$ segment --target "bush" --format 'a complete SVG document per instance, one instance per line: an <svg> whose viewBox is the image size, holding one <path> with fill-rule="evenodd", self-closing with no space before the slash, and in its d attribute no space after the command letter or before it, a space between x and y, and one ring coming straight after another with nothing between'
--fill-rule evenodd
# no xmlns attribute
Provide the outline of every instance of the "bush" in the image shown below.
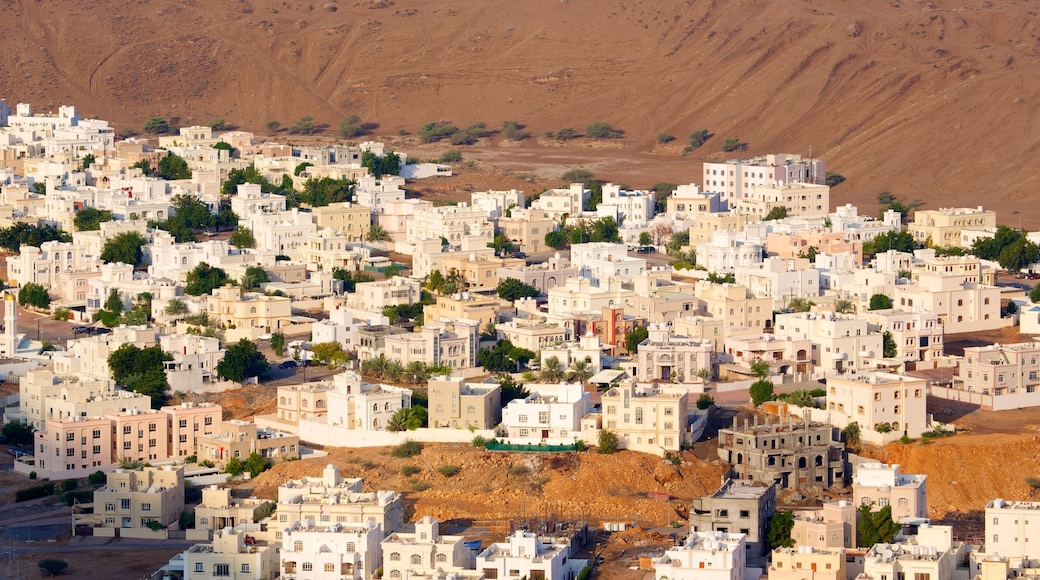
<svg viewBox="0 0 1040 580"><path fill-rule="evenodd" d="M34 480L37 479L37 474L35 471L31 471L29 474L29 478L30 480Z"/></svg>
<svg viewBox="0 0 1040 580"><path fill-rule="evenodd" d="M290 126L287 130L289 134L296 134L309 135L313 134L316 130L313 117L309 116L303 116L296 123Z"/></svg>
<svg viewBox="0 0 1040 580"><path fill-rule="evenodd" d="M749 389L749 393L753 405L757 407L763 403L772 399L773 393L773 383L766 379L761 379L752 383Z"/></svg>
<svg viewBox="0 0 1040 580"><path fill-rule="evenodd" d="M892 303L891 298L884 294L873 294L870 299L868 309L871 310L875 310L892 309Z"/></svg>
<svg viewBox="0 0 1040 580"><path fill-rule="evenodd" d="M100 486L105 484L107 479L106 475L103 471L99 470L88 475L88 481L91 486Z"/></svg>
<svg viewBox="0 0 1040 580"><path fill-rule="evenodd" d="M521 131L525 127L516 121L510 121L508 120L503 122L503 135L506 139L516 141L523 140L527 135Z"/></svg>
<svg viewBox="0 0 1040 580"><path fill-rule="evenodd" d="M706 410L714 404L714 399L710 395L706 393L702 393L697 400L696 404L698 409L702 410Z"/></svg>
<svg viewBox="0 0 1040 580"><path fill-rule="evenodd" d="M584 183L594 178L594 173L586 169L579 168L575 169L572 169L563 174L561 177L564 181L571 183Z"/></svg>
<svg viewBox="0 0 1040 580"><path fill-rule="evenodd" d="M701 147L708 138L709 137L708 130L704 129L700 129L693 132L689 135L689 147L692 149Z"/></svg>
<svg viewBox="0 0 1040 580"><path fill-rule="evenodd" d="M423 445L421 443L414 441L407 441L395 447L391 452L391 456L398 458L408 458L420 455L423 449Z"/></svg>
<svg viewBox="0 0 1040 580"><path fill-rule="evenodd" d="M77 503L82 504L91 503L93 499L93 491L89 490L80 490L76 491L70 491L63 494L62 498L66 505L70 507Z"/></svg>
<svg viewBox="0 0 1040 580"><path fill-rule="evenodd" d="M406 476L410 476L415 475L421 472L421 468L415 465L403 465L400 470L402 475Z"/></svg>
<svg viewBox="0 0 1040 580"><path fill-rule="evenodd" d="M554 139L562 141L565 140L573 139L577 137L577 133L574 129L569 127L559 129L554 135Z"/></svg>
<svg viewBox="0 0 1040 580"><path fill-rule="evenodd" d="M432 486L428 483L420 481L412 480L410 483L410 487L413 492L420 492L428 490Z"/></svg>
<svg viewBox="0 0 1040 580"><path fill-rule="evenodd" d="M460 467L456 465L447 464L441 466L437 469L438 473L445 477L453 477L459 473L461 469Z"/></svg>
<svg viewBox="0 0 1040 580"><path fill-rule="evenodd" d="M603 454L611 454L616 453L619 449L618 442L618 438L616 434L610 431L605 430L601 430L598 435L598 453Z"/></svg>
<svg viewBox="0 0 1040 580"><path fill-rule="evenodd" d="M339 126L339 132L340 136L346 139L351 139L363 135L365 130L358 115L350 115L342 120Z"/></svg>
<svg viewBox="0 0 1040 580"><path fill-rule="evenodd" d="M153 134L167 134L170 130L170 125L162 116L153 116L146 121L143 128L146 133Z"/></svg>
<svg viewBox="0 0 1040 580"><path fill-rule="evenodd" d="M151 520L146 523L146 527L153 531L158 531L163 529L163 525L159 521Z"/></svg>
<svg viewBox="0 0 1040 580"><path fill-rule="evenodd" d="M54 482L50 482L22 489L16 491L15 498L15 502L22 502L49 496L54 494L55 486Z"/></svg>
<svg viewBox="0 0 1040 580"><path fill-rule="evenodd" d="M442 163L456 163L462 161L462 153L457 149L449 149L442 154L439 158L438 161Z"/></svg>
<svg viewBox="0 0 1040 580"><path fill-rule="evenodd" d="M28 306L44 309L49 307L51 301L47 289L37 283L27 282L20 289L17 296L19 305Z"/></svg>
<svg viewBox="0 0 1040 580"><path fill-rule="evenodd" d="M613 128L611 124L601 121L590 124L586 130L586 136L593 139L613 139L620 138L624 132L620 130Z"/></svg>
<svg viewBox="0 0 1040 580"><path fill-rule="evenodd" d="M480 448L486 447L487 441L483 436L477 435L472 441L473 446Z"/></svg>
<svg viewBox="0 0 1040 580"><path fill-rule="evenodd" d="M66 492L76 490L79 486L78 480L74 479L66 479L61 482L61 491Z"/></svg>
<svg viewBox="0 0 1040 580"><path fill-rule="evenodd" d="M515 476L521 476L526 475L531 471L528 467L524 465L513 465L509 470L509 474Z"/></svg>
<svg viewBox="0 0 1040 580"><path fill-rule="evenodd" d="M43 559L38 562L38 567L42 575L49 576L53 576L59 574L68 568L68 563L63 560L55 559Z"/></svg>
<svg viewBox="0 0 1040 580"><path fill-rule="evenodd" d="M430 143L449 138L460 131L455 125L448 121L439 121L425 124L418 132L418 137L422 143Z"/></svg>
<svg viewBox="0 0 1040 580"><path fill-rule="evenodd" d="M747 149L747 144L741 142L739 138L726 138L723 143L722 147L723 151L728 152L732 152Z"/></svg>
<svg viewBox="0 0 1040 580"><path fill-rule="evenodd" d="M657 134L657 142L661 144L668 143L675 140L674 136L666 132L662 132Z"/></svg>

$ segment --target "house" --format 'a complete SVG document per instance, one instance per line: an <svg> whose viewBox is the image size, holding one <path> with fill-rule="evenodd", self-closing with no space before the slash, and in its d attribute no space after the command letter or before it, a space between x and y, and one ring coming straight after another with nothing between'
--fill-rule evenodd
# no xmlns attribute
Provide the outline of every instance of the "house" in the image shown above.
<svg viewBox="0 0 1040 580"><path fill-rule="evenodd" d="M350 243L362 243L366 241L367 235L371 227L372 217L372 211L371 206L364 206L347 202L341 202L312 208L311 212L314 221L318 228L330 228L335 230L345 237L346 241Z"/></svg>
<svg viewBox="0 0 1040 580"><path fill-rule="evenodd" d="M642 258L630 257L626 245L607 242L591 242L571 245L571 263L578 271L578 276L591 279L594 286L598 286L612 278L630 279L631 277L646 271L646 259Z"/></svg>
<svg viewBox="0 0 1040 580"><path fill-rule="evenodd" d="M845 484L847 471L845 450L833 428L828 425L804 422L798 424L788 423L755 425L745 424L743 428L720 429L718 453L721 460L729 464L731 477L744 481L775 482L779 489L813 486L826 488L835 485L841 486Z"/></svg>
<svg viewBox="0 0 1040 580"><path fill-rule="evenodd" d="M540 252L550 249L545 244L545 237L547 233L554 231L557 223L548 212L528 209L514 208L508 214L498 217L496 221L498 229L512 244L515 249L530 253Z"/></svg>
<svg viewBox="0 0 1040 580"><path fill-rule="evenodd" d="M488 323L497 323L499 319L499 310L502 306L502 301L498 298L463 292L447 296L441 295L436 296L436 303L424 306L424 320L435 320L443 318L452 319L465 319L480 322L480 328L486 327Z"/></svg>
<svg viewBox="0 0 1040 580"><path fill-rule="evenodd" d="M827 384L827 410L820 412L812 412L812 417L826 417L830 424L842 430L853 421L859 425L861 440L878 445L899 439L904 435L915 439L931 428L931 420L926 408L926 383L924 379L891 373L871 372L830 377Z"/></svg>
<svg viewBox="0 0 1040 580"><path fill-rule="evenodd" d="M406 241L413 244L423 240L444 238L450 246L461 243L464 238L478 237L487 243L491 243L495 230L488 220L486 212L478 208L473 208L464 202L456 206L441 206L417 209L412 220L407 225Z"/></svg>
<svg viewBox="0 0 1040 580"><path fill-rule="evenodd" d="M724 199L734 200L746 197L753 187L776 184L807 183L824 184L826 179L826 165L823 160L803 157L797 154L770 154L758 157L716 162L704 162L703 167L703 184L706 191L723 193Z"/></svg>
<svg viewBox="0 0 1040 580"><path fill-rule="evenodd" d="M827 550L856 547L857 521L858 511L853 502L846 500L824 502L822 508L815 510L798 510L793 512L794 522L790 535L797 547L809 547L814 549Z"/></svg>
<svg viewBox="0 0 1040 580"><path fill-rule="evenodd" d="M607 183L602 186L602 198L595 210L598 217L610 217L618 224L624 224L630 226L644 226L649 223L655 214L656 202L653 192L644 190L624 190L618 185Z"/></svg>
<svg viewBox="0 0 1040 580"><path fill-rule="evenodd" d="M860 505L870 505L873 512L890 505L893 520L897 522L918 521L927 518L927 498L926 485L927 475L922 474L914 475L901 473L899 464L888 465L877 462L860 463L856 468L853 477L853 499Z"/></svg>
<svg viewBox="0 0 1040 580"><path fill-rule="evenodd" d="M217 338L183 334L174 334L159 336L159 343L163 351L171 354L174 360L163 363L171 391L189 392L216 377L216 365L222 360L226 351L220 347L220 342Z"/></svg>
<svg viewBox="0 0 1040 580"><path fill-rule="evenodd" d="M869 548L864 559L864 571L856 578L861 579L910 577L917 578L968 578L967 564L969 553L969 546L962 542L954 542L952 526L933 525L925 523L918 528L916 535L906 537L901 541L876 544ZM988 541L986 545L990 549Z"/></svg>
<svg viewBox="0 0 1040 580"><path fill-rule="evenodd" d="M422 327L415 332L387 336L384 340L385 356L390 359L399 362L404 366L416 362L462 370L477 367L476 358L480 332L480 322L463 318L455 319L442 319L427 319Z"/></svg>
<svg viewBox="0 0 1040 580"><path fill-rule="evenodd" d="M1040 509L1040 502L1028 501L1010 501L1002 499L995 499L987 503L985 510L985 535L984 542L986 554L1001 556L1008 559L1011 568L1034 568L1037 561L1037 554L1030 541L1040 537L1040 518L1035 517Z"/></svg>
<svg viewBox="0 0 1040 580"><path fill-rule="evenodd" d="M307 520L296 522L283 530L282 547L279 553L282 578L292 578L298 580L364 580L373 576L382 564L382 553L380 548L381 530L377 523L369 522L348 523L342 522L317 522Z"/></svg>
<svg viewBox="0 0 1040 580"><path fill-rule="evenodd" d="M695 245L698 265L703 267L712 272L730 272L739 267L749 267L762 263L764 256L764 244L755 236L750 234L749 227L735 232L727 231L717 231L712 233L710 240Z"/></svg>
<svg viewBox="0 0 1040 580"><path fill-rule="evenodd" d="M428 423L431 428L442 427L449 428L473 427L477 429L490 429L501 422L502 413L500 385L493 383L468 383L463 377L453 376L430 377L427 385L429 414Z"/></svg>
<svg viewBox="0 0 1040 580"><path fill-rule="evenodd" d="M765 361L769 363L771 373L782 374L808 373L813 369L810 355L812 343L807 339L778 339L774 334L755 334L751 335L730 336L725 338L725 354L730 362L749 367L754 361Z"/></svg>
<svg viewBox="0 0 1040 580"><path fill-rule="evenodd" d="M231 488L221 488L214 484L202 489L202 502L194 508L195 514L196 529L216 531L229 527L233 528L240 524L251 524L259 520L259 516L274 507L273 502L265 499L232 497Z"/></svg>
<svg viewBox="0 0 1040 580"><path fill-rule="evenodd" d="M1001 301L1001 289L991 284L992 271L985 271L978 259L970 256L925 258L912 272L914 283L896 285L891 295L893 307L922 310L936 313L947 334L973 332L1001 328L1013 324L1013 318L1002 318L1000 309Z"/></svg>
<svg viewBox="0 0 1040 580"><path fill-rule="evenodd" d="M510 401L502 410L502 431L511 439L549 443L571 443L581 433L581 420L587 413L590 407L588 394L580 383L560 383L555 385L541 384L528 384L527 388L530 393L527 397Z"/></svg>
<svg viewBox="0 0 1040 580"><path fill-rule="evenodd" d="M400 494L392 491L361 492L362 479L342 479L337 468L331 464L324 468L321 477L307 477L287 482L279 487L277 511L270 525L276 531L276 538L283 539L282 533L297 522L303 522L307 527L317 524L348 524L371 523L389 531L396 531L403 528L403 508Z"/></svg>
<svg viewBox="0 0 1040 580"><path fill-rule="evenodd" d="M212 544L196 544L171 561L170 567L183 570L183 580L219 580L230 577L243 580L272 580L278 577L278 554L277 543L270 543L259 533L261 526L257 524L244 523L236 526L215 530Z"/></svg>
<svg viewBox="0 0 1040 580"><path fill-rule="evenodd" d="M547 190L531 202L530 209L544 212L549 215L552 219L557 220L563 215L576 216L584 210L585 199L592 193L580 183L571 183L568 188Z"/></svg>
<svg viewBox="0 0 1040 580"><path fill-rule="evenodd" d="M573 267L568 259L557 253L545 262L528 266L519 264L500 267L497 273L497 277L500 281L509 278L513 278L533 287L543 293L562 284L568 279L577 275L577 268Z"/></svg>
<svg viewBox="0 0 1040 580"><path fill-rule="evenodd" d="M830 211L830 187L822 184L795 182L783 184L754 185L745 196L730 203L741 213L748 214L754 219L763 220L776 208L785 208L788 217L801 217L826 216Z"/></svg>
<svg viewBox="0 0 1040 580"><path fill-rule="evenodd" d="M545 542L537 534L523 530L517 530L506 537L505 541L493 543L476 556L475 567L478 572L482 571L484 578L528 578L532 580L573 580L587 564L586 560L573 558L570 545L553 541Z"/></svg>
<svg viewBox="0 0 1040 580"><path fill-rule="evenodd" d="M473 557L462 536L440 535L440 521L426 515L415 523L413 532L395 532L387 535L381 544L383 559L384 578L398 579L430 576L438 572L456 571L463 573L473 571Z"/></svg>
<svg viewBox="0 0 1040 580"><path fill-rule="evenodd" d="M870 322L872 331L890 334L896 349L895 357L918 361L929 361L938 359L944 354L944 329L936 313L922 310L887 309L885 310L869 310L860 314Z"/></svg>
<svg viewBox="0 0 1040 580"><path fill-rule="evenodd" d="M486 212L488 220L497 220L505 216L513 209L522 209L525 204L524 192L514 189L497 191L471 192L471 206ZM504 229L499 223L500 228Z"/></svg>
<svg viewBox="0 0 1040 580"><path fill-rule="evenodd" d="M211 295L205 296L206 309L212 321L225 328L238 330L237 335L253 339L261 334L285 331L294 323L291 308L291 297L271 296L253 292L244 292L240 286L227 285L213 290Z"/></svg>
<svg viewBox="0 0 1040 580"><path fill-rule="evenodd" d="M953 400L966 400L980 403L982 407L991 410L1000 410L1031 407L1040 404L1040 393L1037 388L1040 383L1040 341L1004 345L998 344L965 348L963 357L958 359L953 383L950 389L932 389L931 394Z"/></svg>
<svg viewBox="0 0 1040 580"><path fill-rule="evenodd" d="M668 549L662 556L654 561L655 580L750 580L759 576L756 572L753 577L747 570L746 539L743 534L732 532L706 531L690 533L681 544Z"/></svg>
<svg viewBox="0 0 1040 580"><path fill-rule="evenodd" d="M685 387L637 385L632 381L623 381L602 395L602 428L614 432L618 437L618 444L622 448L660 455L663 451L678 452L685 443L693 443L689 426L689 390Z"/></svg>
<svg viewBox="0 0 1040 580"><path fill-rule="evenodd" d="M714 350L711 341L675 336L670 328L663 324L652 323L647 326L649 337L640 343L637 352L638 361L634 373L637 380L646 382L659 381L693 382L694 378L704 374L712 377Z"/></svg>
<svg viewBox="0 0 1040 580"><path fill-rule="evenodd" d="M580 361L586 364L586 370L594 374L603 369L602 363L603 359L603 347L599 337L589 332L579 337L577 341L563 342L554 345L546 344L542 345L540 350L541 362L543 366L548 359L555 357L563 369L570 369L575 363Z"/></svg>
<svg viewBox="0 0 1040 580"><path fill-rule="evenodd" d="M326 424L354 430L385 430L394 414L402 408L411 408L411 389L387 385L364 383L358 374L348 371L333 376L333 388L327 392L328 413L326 419Z"/></svg>
<svg viewBox="0 0 1040 580"><path fill-rule="evenodd" d="M795 548L778 548L772 551L768 574L769 580L804 580L808 571L813 580L846 580L846 559L844 550L840 548L818 548L810 546Z"/></svg>
<svg viewBox="0 0 1040 580"><path fill-rule="evenodd" d="M224 421L216 433L199 437L197 445L197 456L200 461L211 461L222 470L233 457L245 462L254 453L271 462L287 461L300 458L299 436L270 429L258 429L255 423L235 419Z"/></svg>
<svg viewBox="0 0 1040 580"><path fill-rule="evenodd" d="M767 484L759 482L747 483L737 482L731 479L726 479L721 487L712 495L694 499L691 505L689 519L691 533L721 532L743 535L746 559L751 563L764 564L769 551L768 538L769 522L776 509L776 485L772 483Z"/></svg>
<svg viewBox="0 0 1040 580"><path fill-rule="evenodd" d="M996 231L997 225L997 215L995 211L989 210L984 210L983 205L976 208L941 208L934 210L918 209L914 211L913 221L907 226L907 230L913 237L915 242L926 246L943 247L971 248L970 243L966 246L962 244L962 229Z"/></svg>
<svg viewBox="0 0 1040 580"><path fill-rule="evenodd" d="M317 419L327 416L328 392L332 387L332 383L326 382L287 385L278 385L276 394L278 403L276 415L277 420L292 425L296 425L300 419Z"/></svg>
<svg viewBox="0 0 1040 580"><path fill-rule="evenodd" d="M872 362L883 357L883 338L880 333L872 332L866 319L858 316L838 314L830 311L776 314L774 334L779 338L793 340L800 339L812 342L812 362L819 370L840 375L855 371L863 372L871 369Z"/></svg>
<svg viewBox="0 0 1040 580"><path fill-rule="evenodd" d="M94 492L94 517L91 523L104 528L143 528L153 521L165 527L177 522L184 507L184 471L182 467L165 466L161 467L145 467L134 470L119 469L107 475L106 485Z"/></svg>

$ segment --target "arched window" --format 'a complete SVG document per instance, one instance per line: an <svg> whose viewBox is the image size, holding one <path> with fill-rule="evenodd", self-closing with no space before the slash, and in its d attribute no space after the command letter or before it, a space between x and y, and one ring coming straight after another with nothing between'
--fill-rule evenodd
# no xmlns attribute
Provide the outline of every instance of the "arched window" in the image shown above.
<svg viewBox="0 0 1040 580"><path fill-rule="evenodd" d="M446 554L442 553L438 553L436 556L436 562L441 563L443 563L447 561L447 559Z"/></svg>
<svg viewBox="0 0 1040 580"><path fill-rule="evenodd" d="M421 555L417 554L413 554L410 559L410 563L413 565L421 565L422 561L422 559Z"/></svg>
<svg viewBox="0 0 1040 580"><path fill-rule="evenodd" d="M402 574L400 570L391 570L388 577L394 579L401 578Z"/></svg>
<svg viewBox="0 0 1040 580"><path fill-rule="evenodd" d="M324 408L325 406L325 401L321 400L317 400L319 401L316 401L316 408Z"/></svg>
<svg viewBox="0 0 1040 580"><path fill-rule="evenodd" d="M301 401L301 406L304 408L310 407L308 401L304 399L304 400Z"/></svg>
<svg viewBox="0 0 1040 580"><path fill-rule="evenodd" d="M396 552L392 552L389 557L390 561L400 561L401 558L400 553Z"/></svg>
<svg viewBox="0 0 1040 580"><path fill-rule="evenodd" d="M371 409L375 412L378 412L378 403L373 403L373 409Z"/></svg>
<svg viewBox="0 0 1040 580"><path fill-rule="evenodd" d="M905 498L899 498L897 504L898 502L898 507L908 507L909 501L908 503L908 499L904 497Z"/></svg>

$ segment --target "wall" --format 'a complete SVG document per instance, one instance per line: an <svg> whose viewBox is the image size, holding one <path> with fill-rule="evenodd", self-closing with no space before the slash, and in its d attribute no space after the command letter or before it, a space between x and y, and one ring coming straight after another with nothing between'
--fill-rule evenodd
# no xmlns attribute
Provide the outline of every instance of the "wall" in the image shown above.
<svg viewBox="0 0 1040 580"><path fill-rule="evenodd" d="M496 436L495 430L433 429L426 428L402 432L350 430L308 420L300 420L299 425L299 434L301 441L318 444L351 447L373 447L397 445L409 440L424 442L450 443L457 442L470 442L478 435L489 439Z"/></svg>
<svg viewBox="0 0 1040 580"><path fill-rule="evenodd" d="M997 411L1026 408L1040 406L1040 391L1032 393L1025 392L996 396L983 394L979 392L972 392L964 390L932 385L928 391L929 395L938 398L978 405L985 410Z"/></svg>

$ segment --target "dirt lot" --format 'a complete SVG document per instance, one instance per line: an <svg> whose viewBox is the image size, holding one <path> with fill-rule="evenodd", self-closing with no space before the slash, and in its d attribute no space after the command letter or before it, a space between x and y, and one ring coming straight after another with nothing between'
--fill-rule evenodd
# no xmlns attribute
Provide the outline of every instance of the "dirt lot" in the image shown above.
<svg viewBox="0 0 1040 580"><path fill-rule="evenodd" d="M170 558L185 549L177 547L165 547L160 543L123 544L93 545L68 546L66 539L56 543L38 544L39 549L30 554L21 554L11 561L11 577L26 580L35 580L45 578L39 571L37 563L44 558L65 560L70 566L60 576L82 580L101 580L150 578L150 574L165 564ZM0 559L1 571L6 571L8 562ZM25 544L17 544L15 548L26 548Z"/></svg>

